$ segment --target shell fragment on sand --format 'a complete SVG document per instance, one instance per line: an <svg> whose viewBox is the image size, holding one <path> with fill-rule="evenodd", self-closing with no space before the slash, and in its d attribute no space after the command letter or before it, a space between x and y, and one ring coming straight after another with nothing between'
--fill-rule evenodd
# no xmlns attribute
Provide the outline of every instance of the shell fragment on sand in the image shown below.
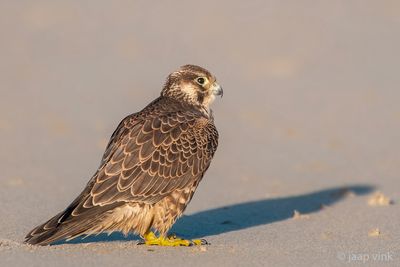
<svg viewBox="0 0 400 267"><path fill-rule="evenodd" d="M371 237L377 237L381 235L381 233L379 229L377 228L373 228L375 229L371 229L368 233L368 236Z"/></svg>
<svg viewBox="0 0 400 267"><path fill-rule="evenodd" d="M296 219L309 219L310 217L310 216L305 214L301 214L299 211L295 210L294 209L293 217L291 218Z"/></svg>
<svg viewBox="0 0 400 267"><path fill-rule="evenodd" d="M379 192L377 192L369 198L368 203L369 206L387 206L393 204L393 202L390 198L386 197L383 193Z"/></svg>

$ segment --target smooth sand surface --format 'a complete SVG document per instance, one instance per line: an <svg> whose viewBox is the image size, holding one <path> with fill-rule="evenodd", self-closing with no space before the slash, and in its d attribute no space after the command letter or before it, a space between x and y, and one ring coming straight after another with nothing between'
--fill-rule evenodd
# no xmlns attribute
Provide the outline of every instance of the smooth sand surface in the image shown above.
<svg viewBox="0 0 400 267"><path fill-rule="evenodd" d="M145 1L0 1L0 8L0 204L0 266L336 266L365 264L369 266L400 266L400 144L400 3L396 1L167 1L156 4ZM26 246L22 242L27 232L67 206L83 188L97 167L109 136L123 117L139 110L158 96L167 73L186 63L202 65L215 73L226 94L212 106L220 134L220 145L212 165L182 218L172 231L187 238L206 238L212 245L204 247L172 248L136 246L137 237L116 234L47 247ZM370 199L377 190L394 203Z"/></svg>

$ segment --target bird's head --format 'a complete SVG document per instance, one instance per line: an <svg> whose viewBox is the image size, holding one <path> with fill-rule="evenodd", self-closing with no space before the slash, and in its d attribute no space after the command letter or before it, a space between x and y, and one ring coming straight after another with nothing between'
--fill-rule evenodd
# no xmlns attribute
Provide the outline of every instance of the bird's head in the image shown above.
<svg viewBox="0 0 400 267"><path fill-rule="evenodd" d="M201 67L194 65L184 65L168 76L161 94L163 96L167 96L193 105L208 110L210 105L214 100L217 95L222 97L223 93L222 87L216 82L216 78L207 70Z"/></svg>

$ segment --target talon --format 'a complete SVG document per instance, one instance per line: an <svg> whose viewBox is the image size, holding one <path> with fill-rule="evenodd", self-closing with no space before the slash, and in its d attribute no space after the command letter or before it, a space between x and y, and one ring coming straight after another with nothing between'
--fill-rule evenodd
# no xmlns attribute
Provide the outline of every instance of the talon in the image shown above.
<svg viewBox="0 0 400 267"><path fill-rule="evenodd" d="M168 236L168 239L177 239L177 238L176 234L172 234Z"/></svg>
<svg viewBox="0 0 400 267"><path fill-rule="evenodd" d="M195 239L197 240L192 240L195 245L209 245L211 244L204 239Z"/></svg>
<svg viewBox="0 0 400 267"><path fill-rule="evenodd" d="M211 245L208 241L204 239L200 239L201 241L201 245Z"/></svg>

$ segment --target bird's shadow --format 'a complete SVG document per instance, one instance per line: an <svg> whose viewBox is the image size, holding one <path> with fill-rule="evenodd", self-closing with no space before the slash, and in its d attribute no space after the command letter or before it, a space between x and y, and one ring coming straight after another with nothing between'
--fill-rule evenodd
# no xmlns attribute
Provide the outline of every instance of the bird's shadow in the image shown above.
<svg viewBox="0 0 400 267"><path fill-rule="evenodd" d="M348 196L349 194L360 195L364 195L370 193L374 188L374 186L368 185L354 185L352 186L332 188L305 194L293 196L259 200L230 205L199 212L180 218L170 232L189 239L198 238L202 238L206 236L210 236L267 224L284 220L291 218L296 210L303 214L315 212L323 212L322 207L332 205ZM122 234L117 232L110 235L106 234L102 234L95 236L91 236L84 238L78 238L68 241L61 241L54 244L72 244L98 242L127 241L139 240L140 238L135 235L130 235L126 237Z"/></svg>

